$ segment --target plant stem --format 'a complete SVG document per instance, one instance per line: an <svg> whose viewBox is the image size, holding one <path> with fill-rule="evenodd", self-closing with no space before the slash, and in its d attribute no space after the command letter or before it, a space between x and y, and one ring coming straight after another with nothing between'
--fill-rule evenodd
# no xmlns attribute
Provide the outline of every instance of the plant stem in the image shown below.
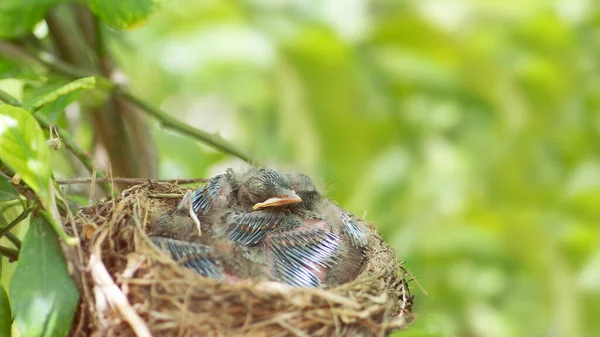
<svg viewBox="0 0 600 337"><path fill-rule="evenodd" d="M79 239L78 238L69 236L63 229L61 224L57 222L55 218L50 214L52 213L40 209L39 212L51 225L55 231L59 236L67 245L72 246L78 243Z"/></svg>
<svg viewBox="0 0 600 337"><path fill-rule="evenodd" d="M8 104L14 106L18 106L18 107L22 106L22 102L1 89L0 90L0 100L3 101Z"/></svg>
<svg viewBox="0 0 600 337"><path fill-rule="evenodd" d="M5 235L7 239L11 241L15 246L16 247L20 250L21 246L21 242L18 237L14 234L10 232L7 232Z"/></svg>
<svg viewBox="0 0 600 337"><path fill-rule="evenodd" d="M0 230L0 238L4 236L7 233L20 222L27 218L27 217L32 210L31 208L27 209L26 209L6 227Z"/></svg>
<svg viewBox="0 0 600 337"><path fill-rule="evenodd" d="M147 102L141 99L119 86L116 87L122 96L145 111L159 121L161 125L182 134L198 139L214 148L233 155L247 162L252 163L254 162L250 156L246 154L241 150L226 141L217 134L211 134L205 131L198 129L180 121L169 114L153 106Z"/></svg>
<svg viewBox="0 0 600 337"><path fill-rule="evenodd" d="M167 183L171 183L183 185L184 184L189 184L205 182L209 180L204 178L188 179L172 179L154 180L138 178L121 178L117 177L113 178L102 178L96 179L90 178L84 177L86 178L78 178L57 180L58 185L82 184L92 183L101 183L112 182L118 184L138 184L146 182Z"/></svg>
<svg viewBox="0 0 600 337"><path fill-rule="evenodd" d="M0 246L0 254L6 256L9 260L9 262L12 262L18 260L18 251L14 249L2 246Z"/></svg>
<svg viewBox="0 0 600 337"><path fill-rule="evenodd" d="M94 168L92 159L89 154L79 147L72 139L72 137L69 132L66 131L57 127L53 127L61 138L67 149L72 152L75 157L84 165L91 174L93 174ZM46 118L41 115L37 114L33 115L43 128L49 128L50 124ZM112 187L108 184L102 184L101 187L108 195L112 196L113 192ZM96 173L100 179L104 179L105 175L101 172L97 170Z"/></svg>
<svg viewBox="0 0 600 337"><path fill-rule="evenodd" d="M36 55L29 55L51 70L61 75L71 78L78 78L90 76L95 76L109 87L115 88L126 100L137 106L156 119L165 127L181 134L189 136L209 145L218 150L235 156L251 164L259 164L247 154L222 138L218 135L209 133L186 124L173 117L169 114L153 106L149 103L134 95L134 94L105 77L82 70L57 59L48 53L41 52ZM10 54L5 54L0 40L0 52L10 57ZM20 48L21 47L10 45L11 50ZM100 83L98 87L103 87Z"/></svg>
<svg viewBox="0 0 600 337"><path fill-rule="evenodd" d="M68 132L57 127L54 128L64 143L67 149L73 153L85 167L89 170L90 174L92 174L94 169L92 160L90 156L73 141L71 136ZM34 117L43 128L49 128L50 124L48 120L43 116L38 114L34 114ZM113 195L113 192L111 186L107 184L100 185L108 195ZM18 100L7 93L3 93L6 95L1 99L8 103L10 101L14 102ZM105 178L104 173L97 171L97 176L101 179Z"/></svg>

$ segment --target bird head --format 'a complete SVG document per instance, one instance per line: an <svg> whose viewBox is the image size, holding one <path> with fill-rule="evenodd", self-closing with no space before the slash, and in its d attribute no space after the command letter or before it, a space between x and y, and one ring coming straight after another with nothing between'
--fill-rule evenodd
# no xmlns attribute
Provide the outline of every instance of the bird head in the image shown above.
<svg viewBox="0 0 600 337"><path fill-rule="evenodd" d="M158 218L156 224L155 229L148 233L152 235L160 235L168 237L185 237L196 228L200 236L200 232L199 221L196 215L192 210L192 192L188 190L176 208L167 212Z"/></svg>
<svg viewBox="0 0 600 337"><path fill-rule="evenodd" d="M321 195L312 180L307 175L300 173L294 173L288 175L291 182L291 187L302 200L302 203L297 205L300 209L309 210L314 210L316 206L322 199Z"/></svg>
<svg viewBox="0 0 600 337"><path fill-rule="evenodd" d="M247 200L253 205L252 208L254 210L300 203L302 200L291 187L290 179L285 175L271 169L261 168L256 168L250 170L242 181L240 192L242 193L242 197Z"/></svg>

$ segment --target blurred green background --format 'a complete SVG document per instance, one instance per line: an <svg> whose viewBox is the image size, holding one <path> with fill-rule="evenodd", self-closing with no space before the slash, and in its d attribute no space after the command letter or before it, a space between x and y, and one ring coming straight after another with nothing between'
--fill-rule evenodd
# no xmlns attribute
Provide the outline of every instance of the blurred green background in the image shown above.
<svg viewBox="0 0 600 337"><path fill-rule="evenodd" d="M402 336L600 336L600 89L600 5L592 0L536 1L378 1L350 0L308 1L207 1L188 0L169 2L142 27L112 40L112 48L134 92L199 128L220 134L246 150L257 160L304 171L318 178L328 195L355 213L374 223L429 294L428 297L415 284L417 322ZM240 163L156 126L155 133L159 148L161 178L208 176Z"/></svg>
<svg viewBox="0 0 600 337"><path fill-rule="evenodd" d="M194 126L224 136L261 162L288 169L300 170L315 177L327 194L348 209L376 225L429 295L414 284L416 322L400 336L549 336L600 336L600 25L600 4L592 0L480 0L367 1L363 0L256 0L238 1L169 0L142 26L130 32L111 31L106 38L133 92ZM207 177L243 163L151 123L157 145L161 178Z"/></svg>

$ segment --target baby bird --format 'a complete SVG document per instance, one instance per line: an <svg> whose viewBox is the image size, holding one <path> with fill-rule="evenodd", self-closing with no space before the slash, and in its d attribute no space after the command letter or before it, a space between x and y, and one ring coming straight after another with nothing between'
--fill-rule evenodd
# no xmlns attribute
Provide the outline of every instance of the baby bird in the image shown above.
<svg viewBox="0 0 600 337"><path fill-rule="evenodd" d="M201 275L224 281L233 282L245 279L264 280L274 280L265 262L255 258L251 260L251 255L244 247L222 237L221 238L211 235L212 230L211 223L203 221L202 226L204 235L198 235L197 226L198 219L194 212L190 213L192 205L192 194L189 190L175 209L164 214L158 218L154 225L149 226L148 233L153 243L159 248L180 264L195 271Z"/></svg>
<svg viewBox="0 0 600 337"><path fill-rule="evenodd" d="M199 226L199 221L195 213L192 209L192 193L188 190L175 209L164 214L158 218L155 225L150 228L148 234L158 236L182 240L189 240L195 236L201 236L201 230Z"/></svg>
<svg viewBox="0 0 600 337"><path fill-rule="evenodd" d="M196 249L191 263L184 264L202 275L224 280L239 280L249 278L255 280L278 280L294 286L307 287L332 286L345 283L355 278L362 266L369 233L364 223L330 201L323 198L310 178L302 174L283 174L267 168L253 168L239 175L231 170L210 179L204 188L197 189L186 204L187 210L191 208L202 225L202 237L196 240L192 234L194 221L187 219L176 220L175 214L190 217L185 209L178 209L161 217L157 229L164 229L172 221L172 234L167 229L161 232L169 238L199 242L193 244ZM171 247L177 248L172 241L168 241ZM186 247L191 243L182 243ZM221 271L218 275L213 270Z"/></svg>
<svg viewBox="0 0 600 337"><path fill-rule="evenodd" d="M291 188L291 184L289 177L271 169L261 168L252 168L246 172L241 174L236 174L233 170L228 169L225 174L218 175L210 179L204 188L195 191L192 199L193 203L193 209L196 213L203 214L207 214L211 208L215 208L230 207L235 204L242 208L256 210L293 204L303 201Z"/></svg>

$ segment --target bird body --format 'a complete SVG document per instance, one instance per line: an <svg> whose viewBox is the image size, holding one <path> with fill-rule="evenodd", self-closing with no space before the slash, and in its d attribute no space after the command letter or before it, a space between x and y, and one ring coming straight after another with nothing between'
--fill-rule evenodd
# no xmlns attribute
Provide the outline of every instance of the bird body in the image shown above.
<svg viewBox="0 0 600 337"><path fill-rule="evenodd" d="M253 168L240 174L231 170L210 179L204 187L197 190L175 209L159 218L153 238L160 247L161 237L170 240L182 240L198 247L196 257L191 259L193 263L182 263L202 275L230 282L237 282L249 279L254 281L277 280L294 286L305 287L335 286L352 280L359 272L364 260L364 250L368 242L369 233L363 222L322 196L308 176L301 174L283 174L271 169ZM201 224L202 236L194 235L194 222L189 214L191 209ZM174 260L180 258L182 254L169 251ZM168 241L162 248L176 247L173 242Z"/></svg>

